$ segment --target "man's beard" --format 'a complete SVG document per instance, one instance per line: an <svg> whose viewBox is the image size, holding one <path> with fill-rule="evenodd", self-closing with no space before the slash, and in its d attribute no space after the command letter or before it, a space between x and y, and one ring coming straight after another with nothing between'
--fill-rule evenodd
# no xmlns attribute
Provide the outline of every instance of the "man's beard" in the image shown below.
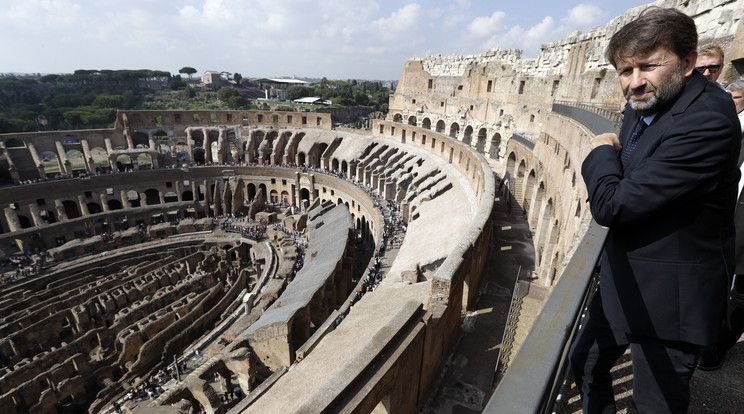
<svg viewBox="0 0 744 414"><path fill-rule="evenodd" d="M637 89L636 92L642 92L646 91L654 93L649 98L638 100L634 100L633 95L634 91L629 88L626 94L626 98L635 112L642 116L647 116L656 113L668 103L674 99L684 87L686 83L681 64L678 64L676 69L669 78L663 80L654 88L651 84L647 83L642 89Z"/></svg>

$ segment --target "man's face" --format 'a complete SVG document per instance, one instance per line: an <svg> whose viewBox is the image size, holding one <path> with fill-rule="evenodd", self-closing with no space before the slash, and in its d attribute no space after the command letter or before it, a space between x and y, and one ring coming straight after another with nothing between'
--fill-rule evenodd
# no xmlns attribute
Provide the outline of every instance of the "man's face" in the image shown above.
<svg viewBox="0 0 744 414"><path fill-rule="evenodd" d="M672 52L664 48L658 48L648 52L622 58L616 61L618 74L623 92L631 107L643 117L657 112L666 104L675 98L682 89L693 71L696 53L694 52L681 60Z"/></svg>
<svg viewBox="0 0 744 414"><path fill-rule="evenodd" d="M742 90L733 91L729 91L734 101L737 113L741 113L744 109L744 89L740 89Z"/></svg>
<svg viewBox="0 0 744 414"><path fill-rule="evenodd" d="M722 67L722 60L721 56L715 55L699 55L695 64L695 66L709 81L713 82L717 82L717 80L720 75Z"/></svg>

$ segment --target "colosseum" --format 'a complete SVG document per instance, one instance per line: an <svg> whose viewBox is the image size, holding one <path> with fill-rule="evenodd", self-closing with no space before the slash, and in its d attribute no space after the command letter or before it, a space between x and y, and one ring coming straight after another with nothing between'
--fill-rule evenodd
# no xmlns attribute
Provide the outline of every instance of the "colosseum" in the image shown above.
<svg viewBox="0 0 744 414"><path fill-rule="evenodd" d="M458 343L466 314L476 306L492 252L507 249L510 228L495 225L496 216L504 213L526 222L533 257L518 277L547 291L543 312L574 318L579 308L553 304L575 288L577 266L596 263L597 228L592 224L579 169L594 133L616 130L624 101L613 69L602 56L610 35L646 6L629 10L606 25L543 46L539 58L523 59L520 51L495 49L476 55L436 56L412 59L405 64L386 119L374 121L370 131L335 127L331 114L263 111L120 111L113 129L4 134L0 136L0 254L5 260L0 300L2 316L0 347L0 413L113 412L114 405L144 413L418 412L431 396ZM702 44L718 42L726 53L723 84L744 74L744 3L736 1L659 0L655 4L679 8L696 19ZM489 387L477 411L488 409ZM515 372L526 363L513 361Z"/></svg>

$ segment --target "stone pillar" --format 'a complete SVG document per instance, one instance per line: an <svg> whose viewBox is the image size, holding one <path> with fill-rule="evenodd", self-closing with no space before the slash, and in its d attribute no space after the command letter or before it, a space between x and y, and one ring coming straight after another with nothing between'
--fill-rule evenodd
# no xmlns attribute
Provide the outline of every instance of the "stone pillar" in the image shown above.
<svg viewBox="0 0 744 414"><path fill-rule="evenodd" d="M56 211L57 211L57 215L60 222L69 220L68 219L62 200L56 199L54 200Z"/></svg>
<svg viewBox="0 0 744 414"><path fill-rule="evenodd" d="M16 210L12 208L8 207L4 209L7 223L8 223L9 231L12 232L17 231L22 229Z"/></svg>
<svg viewBox="0 0 744 414"><path fill-rule="evenodd" d="M186 129L187 140L188 150L190 161L193 162L194 160L194 142L192 136L192 131L191 127ZM175 148L174 151L175 153Z"/></svg>
<svg viewBox="0 0 744 414"><path fill-rule="evenodd" d="M85 217L90 215L89 211L87 207L87 204L83 195L78 195L77 198L81 213L81 216Z"/></svg>
<svg viewBox="0 0 744 414"><path fill-rule="evenodd" d="M34 226L38 226L44 224L46 224L43 220L40 214L40 211L38 206L36 203L32 203L28 205L32 218Z"/></svg>
<svg viewBox="0 0 744 414"><path fill-rule="evenodd" d="M206 128L202 128L202 132L204 136L203 145L205 157L205 164L212 163L211 143L209 140L208 130Z"/></svg>
<svg viewBox="0 0 744 414"><path fill-rule="evenodd" d="M226 157L225 158L226 138L226 131L223 127L219 129L218 144L218 161L220 164L224 164Z"/></svg>
<svg viewBox="0 0 744 414"><path fill-rule="evenodd" d="M158 191L159 196L160 204L165 204L164 195L165 194L161 191Z"/></svg>
<svg viewBox="0 0 744 414"><path fill-rule="evenodd" d="M60 174L69 174L71 165L68 159L61 142L57 141L55 143L57 151L60 168Z"/></svg>
<svg viewBox="0 0 744 414"><path fill-rule="evenodd" d="M115 159L112 159L112 155L113 147L110 138L105 138L104 140L106 152L107 152L107 158L109 163L109 167L110 167L112 171L116 171L116 168Z"/></svg>
<svg viewBox="0 0 744 414"><path fill-rule="evenodd" d="M82 139L81 142L83 151L83 155L86 171L91 174L95 174L95 163L92 157L89 144L86 139Z"/></svg>
<svg viewBox="0 0 744 414"><path fill-rule="evenodd" d="M45 168L43 164L33 143L27 143L27 147L35 165L37 169L40 178L43 179L46 177Z"/></svg>
<svg viewBox="0 0 744 414"><path fill-rule="evenodd" d="M99 197L101 203L101 207L103 212L107 212L110 211L107 201L106 196L104 193L100 193L99 196Z"/></svg>
<svg viewBox="0 0 744 414"><path fill-rule="evenodd" d="M177 197L178 202L179 202L183 201L182 194L183 191L182 182L181 180L176 180L175 183L175 190Z"/></svg>
<svg viewBox="0 0 744 414"><path fill-rule="evenodd" d="M123 208L131 208L132 206L128 199L126 192L127 191L121 190L120 193L121 201Z"/></svg>

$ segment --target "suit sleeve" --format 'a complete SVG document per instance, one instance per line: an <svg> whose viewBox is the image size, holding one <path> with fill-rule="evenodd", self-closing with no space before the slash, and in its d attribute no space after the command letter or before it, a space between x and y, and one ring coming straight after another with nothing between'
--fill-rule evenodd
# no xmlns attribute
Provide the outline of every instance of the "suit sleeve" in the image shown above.
<svg viewBox="0 0 744 414"><path fill-rule="evenodd" d="M685 202L698 196L700 200L720 189L724 185L730 185L732 174L731 169L736 167L730 158L732 154L732 123L724 114L710 110L703 110L693 107L664 123L669 126L656 133L661 135L658 145L642 160L624 175L621 164L613 148L605 145L596 148L589 153L582 166L582 172L588 191L591 212L598 223L610 227L651 217L676 203Z"/></svg>

